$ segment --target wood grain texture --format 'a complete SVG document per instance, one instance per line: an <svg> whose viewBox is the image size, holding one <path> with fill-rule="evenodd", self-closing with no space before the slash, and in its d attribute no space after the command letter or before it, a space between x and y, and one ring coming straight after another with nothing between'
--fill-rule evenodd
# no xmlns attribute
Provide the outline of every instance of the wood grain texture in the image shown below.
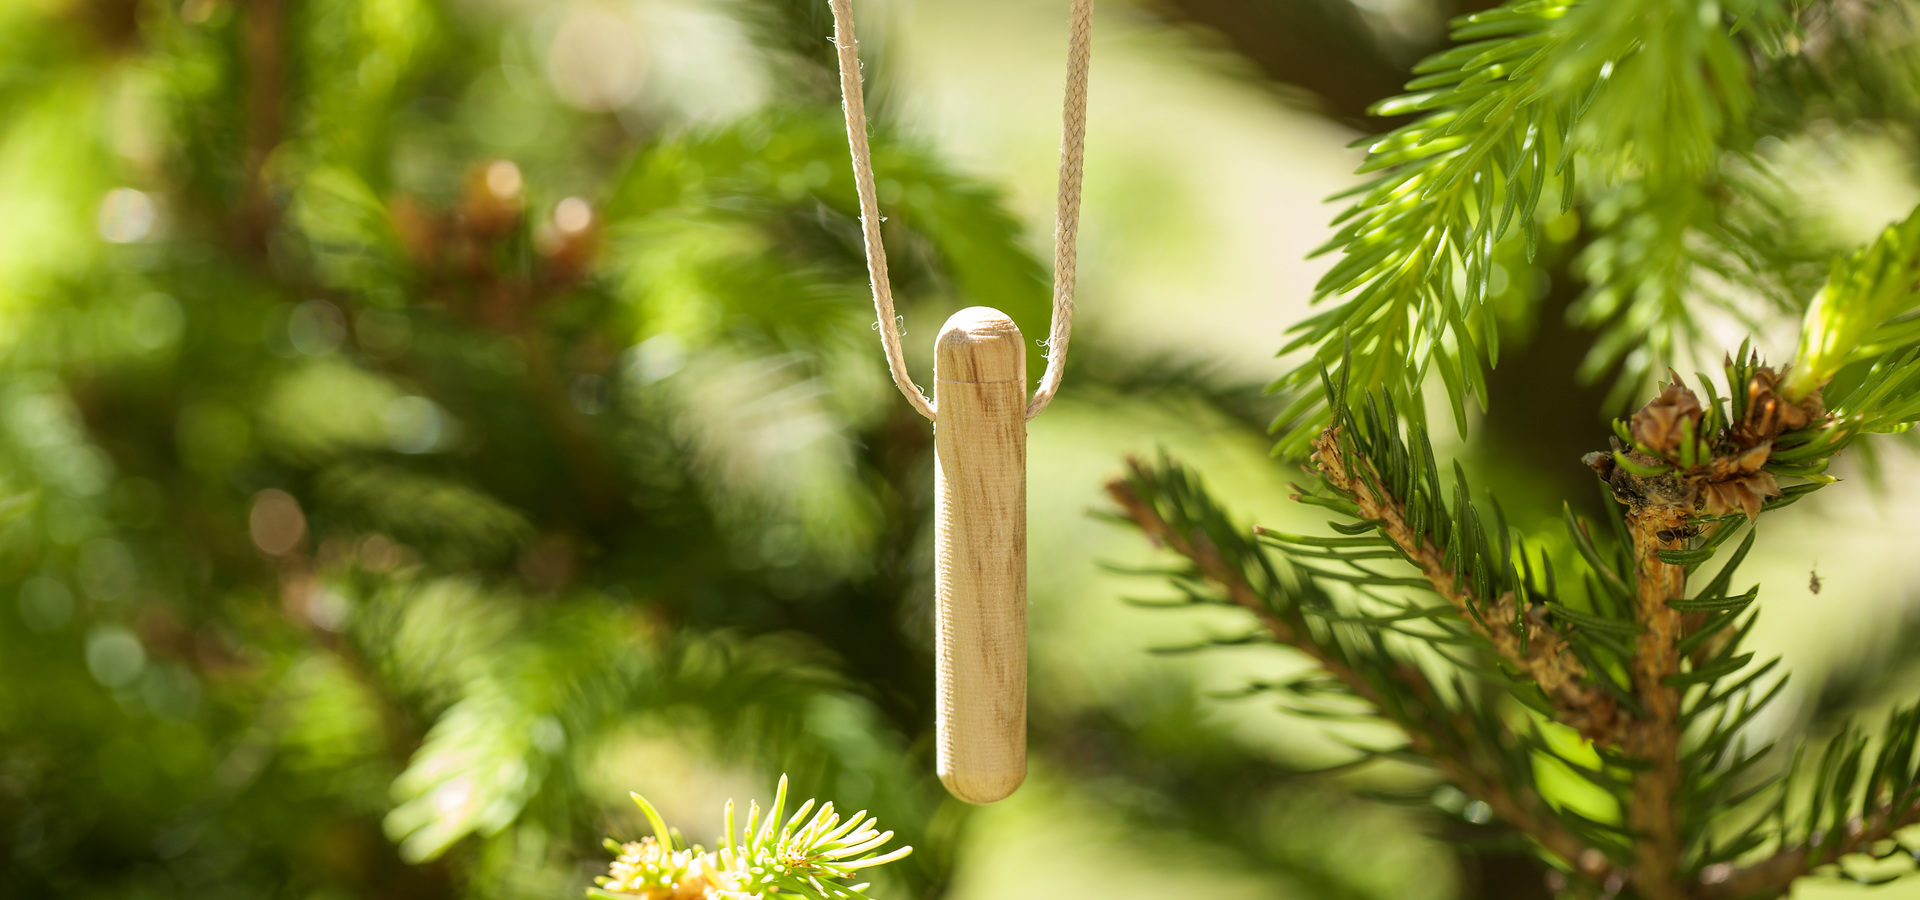
<svg viewBox="0 0 1920 900"><path fill-rule="evenodd" d="M938 776L954 796L971 803L991 803L1010 795L1024 779L1026 762L1026 381L1024 340L1012 320L998 310L974 306L954 314L938 333L935 364L937 708Z"/></svg>

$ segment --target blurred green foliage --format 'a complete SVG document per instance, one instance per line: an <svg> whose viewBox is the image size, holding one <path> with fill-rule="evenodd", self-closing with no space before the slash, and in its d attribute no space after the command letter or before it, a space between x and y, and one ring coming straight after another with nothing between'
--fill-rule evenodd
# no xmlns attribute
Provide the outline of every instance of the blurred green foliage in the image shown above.
<svg viewBox="0 0 1920 900"><path fill-rule="evenodd" d="M0 8L0 567L0 897L577 897L607 865L602 839L636 840L649 828L625 797L637 788L680 817L792 773L797 789L885 816L919 852L877 873L877 897L947 893L971 815L930 774L930 432L892 391L876 342L845 146L820 2L528 4L435 0L29 0ZM1395 836L1408 862L1436 858L1405 822L1341 789L1310 789L1210 718L1189 685L1168 681L1119 710L1085 709L1048 687L1036 693L1036 767L1070 766L1107 791L1085 818L1182 836L1243 868L1339 897L1397 897L1413 873L1296 830L1268 801L1296 794L1318 820ZM875 146L896 286L914 335L954 308L988 302L1044 334L1047 275L1001 198L889 123L884 28L866 46L880 117ZM1093 334L1076 343L1076 385L1109 403L1173 394L1255 453L1268 412L1250 387L1218 384L1202 365L1113 354Z"/></svg>
<svg viewBox="0 0 1920 900"><path fill-rule="evenodd" d="M605 834L631 832L602 773L652 736L698 737L722 769L789 770L819 792L923 824L938 801L911 748L925 727L923 653L901 631L926 568L921 540L928 437L898 410L875 359L843 132L833 105L798 82L753 113L703 124L634 99L633 19L607 7L559 22L509 7L386 0L7 3L0 23L0 196L8 212L0 268L6 380L0 403L0 575L10 586L0 634L0 896L577 896ZM983 300L1044 317L1044 275L993 192L953 174L922 146L878 135L905 294L919 311ZM535 53L529 27L590 55ZM765 54L781 56L795 36L765 24ZM908 866L907 889L939 880L938 865Z"/></svg>

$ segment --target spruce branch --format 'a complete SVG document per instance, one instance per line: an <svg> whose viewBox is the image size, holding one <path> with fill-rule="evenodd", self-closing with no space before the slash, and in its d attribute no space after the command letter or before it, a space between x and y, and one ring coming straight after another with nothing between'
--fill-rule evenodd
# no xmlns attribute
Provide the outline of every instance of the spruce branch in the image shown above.
<svg viewBox="0 0 1920 900"><path fill-rule="evenodd" d="M1582 37L1555 64L1566 79L1598 64L1605 73L1575 137L1593 174L1584 179L1580 202L1593 238L1574 264L1589 288L1572 312L1575 321L1600 333L1581 368L1581 377L1593 381L1620 364L1609 406L1619 407L1666 361L1682 357L1701 335L1700 314L1709 308L1759 330L1745 302L1757 297L1778 312L1798 309L1775 271L1782 258L1792 258L1773 236L1786 230L1788 210L1763 161L1749 151L1748 123L1756 104L1754 62L1779 57L1792 21L1778 0L1735 0L1725 3L1628 0L1580 4L1564 23Z"/></svg>
<svg viewBox="0 0 1920 900"><path fill-rule="evenodd" d="M1612 874L1611 864L1550 808L1534 787L1528 757L1531 747L1514 740L1499 717L1450 708L1465 693L1458 684L1448 697L1421 667L1390 655L1376 633L1347 643L1327 619L1332 603L1303 569L1287 580L1250 533L1238 529L1184 467L1167 460L1154 467L1133 458L1126 477L1111 481L1106 488L1124 520L1136 526L1154 543L1177 554L1192 564L1188 576L1219 591L1225 602L1251 612L1272 640L1303 652L1344 689L1406 735L1409 749L1472 799L1486 803L1495 814L1586 878L1601 884Z"/></svg>
<svg viewBox="0 0 1920 900"><path fill-rule="evenodd" d="M867 884L844 884L860 872L906 857L913 848L905 846L883 854L877 851L894 837L892 831L882 832L864 810L843 821L830 801L815 808L815 800L808 800L789 818L785 815L789 781L782 775L772 807L763 816L757 802L750 804L745 823L736 827L734 802L728 800L724 815L724 833L712 852L699 845L688 846L676 829L670 829L652 805L637 793L630 795L646 816L654 834L635 842L605 844L617 857L586 895L601 900L755 900L790 897L799 900L865 900Z"/></svg>
<svg viewBox="0 0 1920 900"><path fill-rule="evenodd" d="M1345 696L1406 735L1406 751L1492 811L1589 884L1654 900L1694 900L1779 895L1796 877L1856 853L1887 854L1892 833L1920 819L1920 707L1896 711L1874 752L1855 729L1835 740L1818 766L1807 811L1789 816L1791 791L1778 776L1751 776L1772 745L1747 748L1743 730L1785 685L1740 645L1753 626L1756 589L1737 593L1731 582L1756 537L1739 523L1805 495L1819 480L1778 488L1768 448L1833 425L1816 403L1793 403L1777 392L1778 375L1742 347L1742 361L1729 360L1725 398L1705 378L1706 403L1677 380L1619 429L1619 450L1592 459L1625 510L1618 523L1619 547L1607 552L1576 521L1574 539L1588 565L1589 598L1576 604L1536 580L1497 518L1491 539L1460 479L1453 504L1442 501L1434 461L1418 426L1400 423L1387 394L1343 414L1315 442L1322 489L1295 498L1354 519L1333 525L1343 536L1320 538L1238 527L1184 467L1131 461L1128 476L1107 486L1121 517L1189 563L1172 575L1189 603L1227 603L1253 613L1267 638L1307 653L1324 675L1253 687L1316 701ZM1457 678L1448 683L1391 649L1382 636L1395 632L1423 639L1466 672L1477 667L1447 648L1479 646L1505 662L1513 684L1543 683L1529 673L1565 676L1552 666L1581 663L1583 675L1545 707L1564 723L1581 722L1580 700L1607 708L1610 727L1589 736L1597 761L1575 760L1536 729L1523 734ZM1619 799L1619 822L1600 821L1546 800L1538 791L1532 755L1541 754ZM1400 603L1390 614L1368 612L1368 602L1396 605L1370 587L1415 587L1431 590L1446 602L1437 608ZM1689 596L1689 577L1745 535L1718 571ZM1734 829L1718 823L1768 795L1774 806ZM1422 577L1402 579L1371 567L1398 557ZM1336 601L1324 584L1349 585L1360 604ZM1344 710L1300 706L1302 714L1348 718ZM1349 409L1329 378L1331 408ZM1770 841L1778 849L1753 862Z"/></svg>
<svg viewBox="0 0 1920 900"><path fill-rule="evenodd" d="M1580 3L1562 25L1578 38L1554 63L1557 83L1568 88L1583 88L1594 70L1605 85L1596 93L1582 128L1590 132L1582 148L1604 172L1645 179L1655 186L1673 186L1698 179L1718 164L1728 134L1744 126L1754 104L1750 58L1778 45L1781 27L1788 24L1783 4L1776 0L1614 0L1603 3Z"/></svg>
<svg viewBox="0 0 1920 900"><path fill-rule="evenodd" d="M1815 776L1809 807L1796 830L1785 825L1784 795L1777 814L1783 830L1775 853L1742 867L1723 866L1706 874L1696 895L1703 900L1731 900L1782 895L1798 877L1857 853L1882 858L1898 848L1887 846L1898 831L1920 822L1920 757L1915 754L1920 737L1920 704L1896 708L1889 716L1874 754L1867 754L1868 739L1851 724L1829 746ZM1790 831L1801 831L1796 840Z"/></svg>
<svg viewBox="0 0 1920 900"><path fill-rule="evenodd" d="M1850 730L1831 745L1817 772L1801 841L1790 840L1786 811L1791 792L1781 789L1773 815L1761 817L1716 847L1706 825L1780 783L1767 777L1735 794L1733 782L1769 751L1737 747L1740 730L1781 690L1783 679L1764 689L1760 681L1774 663L1757 666L1739 647L1754 618L1744 614L1756 593L1733 594L1730 579L1754 542L1752 530L1725 566L1692 599L1685 596L1687 576L1735 534L1734 522L1790 502L1831 480L1801 465L1774 459L1775 447L1814 447L1844 419L1822 410L1818 394L1796 402L1780 390L1781 376L1742 348L1740 358L1727 361L1728 398L1720 398L1703 376L1706 404L1676 377L1628 423L1616 423L1615 451L1587 457L1625 508L1625 526L1635 565L1634 610L1641 628L1632 657L1634 691L1646 713L1631 720L1620 751L1640 766L1633 778L1627 821L1637 835L1630 884L1650 898L1775 896L1808 870L1869 849L1916 818L1914 735L1920 731L1920 711L1898 710L1888 723L1879 754L1867 756L1867 739ZM1761 830L1769 819L1780 822L1779 849L1771 858L1736 869L1734 864L1768 840ZM1774 475L1803 475L1807 483L1781 489ZM1706 730L1689 739L1689 727L1702 723Z"/></svg>
<svg viewBox="0 0 1920 900"><path fill-rule="evenodd" d="M1743 668L1751 657L1726 656L1727 647L1684 652L1687 613L1672 603L1685 600L1686 563L1662 557L1687 550L1699 504L1720 501L1722 491L1745 490L1740 496L1756 505L1762 497L1739 478L1772 480L1769 473L1740 475L1702 487L1670 474L1657 484L1641 484L1624 522L1628 565L1609 564L1576 524L1575 533L1594 573L1620 597L1617 611L1598 603L1584 613L1541 591L1543 607L1571 630L1564 634L1538 617L1521 615L1517 598L1537 591L1516 577L1510 548L1492 552L1460 477L1453 507L1444 502L1424 438L1404 439L1388 396L1369 397L1364 418L1345 413L1317 439L1312 461L1334 496L1351 504L1345 512L1390 541L1498 656L1548 694L1558 720L1573 727L1632 772L1625 780L1597 770L1591 779L1607 790L1623 790L1633 857L1628 879L1644 897L1667 900L1686 896L1681 866L1690 842L1680 806L1688 766L1682 754L1684 685ZM1646 442L1695 441L1697 401L1675 386L1635 419ZM1751 440L1764 442L1784 428L1810 421L1800 408L1765 398L1740 425ZM1697 460L1690 449L1686 463L1705 472L1719 471L1704 452ZM1612 682L1611 666L1625 666L1625 684ZM1337 410L1345 407L1330 382L1328 392ZM1694 613L1703 627L1709 614ZM1683 671L1684 658L1697 663Z"/></svg>
<svg viewBox="0 0 1920 900"><path fill-rule="evenodd" d="M1522 3L1458 19L1452 37L1461 44L1418 64L1408 94L1375 105L1375 115L1425 114L1373 142L1360 174L1381 173L1351 191L1358 199L1335 222L1339 231L1320 251L1344 254L1316 286L1316 300L1347 294L1342 302L1294 327L1298 335L1282 352L1314 347L1314 361L1300 366L1274 386L1298 395L1277 421L1298 424L1282 445L1289 453L1302 454L1329 414L1312 386L1321 365L1348 372L1363 389L1385 386L1399 399L1415 398L1429 366L1437 362L1458 408L1467 389L1487 403L1481 357L1490 365L1497 359L1497 334L1485 306L1494 246L1515 225L1537 242L1533 213L1550 175L1571 183L1570 139L1579 101L1547 88L1547 65L1569 35L1555 26L1573 4L1552 0ZM1341 346L1348 342L1359 352L1349 358ZM1464 274L1464 290L1454 289L1459 274Z"/></svg>
<svg viewBox="0 0 1920 900"><path fill-rule="evenodd" d="M1636 834L1630 882L1649 900L1678 900L1686 895L1680 875L1692 837L1684 826L1682 804L1689 764L1682 742L1685 731L1684 687L1726 667L1729 675L1746 665L1750 657L1726 656L1738 647L1700 648L1697 655L1687 653L1688 637L1709 625L1709 613L1683 610L1688 566L1705 560L1719 541L1711 541L1704 554L1689 546L1703 516L1743 512L1749 519L1758 514L1767 498L1782 496L1771 472L1764 471L1773 439L1787 431L1806 427L1824 414L1817 406L1790 403L1773 392L1778 376L1751 357L1728 366L1729 384L1745 386L1725 408L1715 394L1706 405L1676 377L1626 425L1619 425L1613 454L1590 453L1587 460L1609 485L1615 499L1625 507L1625 527L1633 569L1632 618L1639 627L1631 659L1632 688L1642 713L1626 724L1619 750L1642 768L1633 776L1626 821ZM1746 548L1713 582L1718 594ZM1721 610L1716 626L1724 628L1736 613Z"/></svg>
<svg viewBox="0 0 1920 900"><path fill-rule="evenodd" d="M1804 260L1797 245L1778 237L1791 233L1789 195L1762 160L1749 154L1729 153L1712 171L1694 180L1660 184L1641 178L1589 189L1583 200L1585 223L1594 238L1577 255L1572 268L1587 287L1569 313L1572 322L1598 332L1592 347L1580 364L1579 378L1592 383L1617 369L1607 407L1624 408L1666 361L1688 358L1701 342L1704 312L1710 310L1755 332L1763 330L1752 301L1773 314L1796 314L1802 306L1787 287L1787 268Z"/></svg>
<svg viewBox="0 0 1920 900"><path fill-rule="evenodd" d="M1747 777L1771 746L1749 749L1742 738L1747 724L1780 692L1784 679L1766 680L1777 662L1756 663L1743 643L1756 591L1735 592L1731 581L1747 556L1756 532L1739 526L1747 517L1791 502L1820 481L1779 488L1765 450L1782 437L1820 430L1827 422L1817 405L1794 404L1775 392L1778 375L1744 350L1743 362L1729 360L1728 383L1745 386L1722 399L1703 378L1706 403L1678 382L1669 386L1629 423L1619 423L1621 451L1593 456L1626 512L1617 521L1618 545L1605 549L1581 522L1569 521L1585 567L1586 596L1555 589L1554 571L1542 555L1536 563L1494 510L1493 528L1484 523L1458 466L1449 504L1438 482L1438 466L1418 424L1403 423L1389 394L1374 394L1356 411L1329 376L1325 384L1331 408L1342 411L1314 447L1321 488L1295 497L1349 519L1332 525L1342 536L1311 537L1255 528L1250 538L1175 464L1145 465L1108 487L1124 518L1189 561L1193 568L1175 576L1190 602L1226 602L1250 610L1273 640L1304 650L1346 693L1407 734L1409 752L1432 761L1436 770L1534 839L1572 871L1631 887L1637 897L1681 900L1724 878L1767 839L1757 821L1727 837L1714 823L1778 786L1777 779ZM1425 642L1464 672L1482 672L1513 688L1513 696L1587 737L1586 754L1578 759L1535 726L1518 733L1458 680L1448 685L1389 650L1382 635L1396 632ZM1539 799L1529 754L1540 754L1612 796L1623 811L1620 821L1602 821ZM1744 532L1745 538L1711 579L1688 597L1688 578ZM1439 607L1397 601L1373 589L1417 587L1441 597ZM1378 568L1378 561L1405 560L1421 577L1404 578ZM1475 648L1503 664L1501 674L1454 648ZM1344 584L1356 599L1335 601L1323 585ZM1198 586L1210 586L1222 599L1211 601Z"/></svg>
<svg viewBox="0 0 1920 900"><path fill-rule="evenodd" d="M1435 543L1436 530L1416 529L1409 519L1417 521L1406 500L1385 487L1397 482L1386 478L1357 450L1347 426L1335 425L1319 435L1311 461L1329 488L1352 499L1360 519L1374 525L1423 575L1427 587L1447 601L1461 619L1492 647L1498 657L1541 688L1565 722L1590 738L1606 739L1616 727L1617 703L1587 679L1587 669L1573 653L1565 638L1540 616L1524 616L1514 590L1504 590L1494 597L1483 596L1455 563L1453 549ZM1429 485L1416 478L1397 480L1428 492L1422 499L1436 507L1428 521L1453 521L1438 494L1437 481ZM1431 450L1421 440L1408 456L1431 459ZM1476 519L1469 503L1455 505L1462 518ZM1378 435L1377 440L1398 441L1397 433ZM1462 528L1454 536L1469 536Z"/></svg>
<svg viewBox="0 0 1920 900"><path fill-rule="evenodd" d="M1718 164L1724 132L1745 122L1752 103L1746 38L1783 19L1771 0L1701 3L1532 0L1457 19L1452 36L1459 44L1420 63L1406 94L1377 104L1376 115L1424 114L1374 141L1359 172L1381 174L1342 195L1358 198L1334 221L1337 231L1319 251L1343 254L1316 286L1315 302L1339 295L1342 301L1295 326L1296 336L1281 352L1313 348L1312 357L1273 385L1295 396L1275 423L1291 427L1280 443L1281 452L1302 456L1333 414L1312 387L1318 368L1327 367L1365 393L1382 388L1413 410L1429 369L1442 376L1460 430L1465 431L1464 397L1488 404L1484 370L1497 364L1499 335L1487 303L1496 246L1516 227L1531 261L1541 228L1535 214L1551 175L1564 213L1577 201L1576 171L1588 167L1604 181L1626 178L1662 196L1678 188L1690 191ZM1664 302L1655 314L1664 321L1685 318L1685 308Z"/></svg>
<svg viewBox="0 0 1920 900"><path fill-rule="evenodd" d="M1450 503L1420 419L1420 386L1430 371L1441 376L1463 432L1465 395L1486 403L1484 371L1498 360L1485 283L1495 252L1534 238L1545 173L1557 176L1562 207L1583 202L1588 249L1578 261L1592 287L1576 316L1604 332L1586 372L1625 360L1624 387L1697 336L1703 304L1740 317L1741 293L1794 309L1787 283L1804 257L1779 249L1780 187L1747 151L1754 77L1786 44L1781 3L1596 2L1518 3L1455 23L1461 46L1424 64L1410 94L1379 109L1425 116L1375 142L1363 171L1378 173L1339 220L1325 251L1342 251L1315 298L1339 300L1298 327L1287 351L1312 349L1311 359L1274 385L1295 394L1277 424L1292 426L1279 450L1311 458L1319 486L1294 498L1341 514L1334 537L1239 531L1178 466L1142 467L1109 489L1128 520L1193 564L1175 578L1190 602L1227 602L1254 612L1268 638L1306 651L1327 676L1262 690L1334 693L1364 705L1408 734L1408 747L1582 874L1646 900L1780 895L1797 876L1855 853L1886 854L1893 832L1920 819L1914 752L1920 712L1897 712L1876 752L1853 730L1833 741L1817 770L1807 811L1788 814L1807 793L1758 768L1773 746L1749 747L1748 727L1786 684L1777 667L1741 647L1754 625L1758 587L1738 591L1732 581L1755 543L1757 518L1832 482L1826 465L1862 434L1908 430L1920 419L1920 212L1834 267L1806 316L1805 335L1792 366L1769 368L1747 346L1725 360L1724 389L1703 375L1692 389L1674 372L1651 403L1616 426L1612 448L1586 457L1618 503L1611 542L1568 516L1582 572L1562 591L1544 554L1530 556L1493 506L1484 517L1457 466ZM1601 789L1620 811L1591 817L1537 799L1532 762L1507 752L1516 745ZM1579 731L1583 746L1554 746L1555 732L1489 711L1503 700L1463 689L1469 675L1491 675L1532 710ZM1457 668L1452 680L1389 649L1388 637L1411 638Z"/></svg>

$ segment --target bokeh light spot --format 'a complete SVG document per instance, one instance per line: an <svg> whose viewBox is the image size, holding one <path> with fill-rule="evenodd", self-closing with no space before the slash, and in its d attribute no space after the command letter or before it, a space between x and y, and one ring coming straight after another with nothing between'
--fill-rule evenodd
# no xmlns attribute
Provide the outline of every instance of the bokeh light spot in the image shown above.
<svg viewBox="0 0 1920 900"><path fill-rule="evenodd" d="M298 501L290 495L280 490L269 489L258 492L254 497L249 518L249 530L253 541L261 551L274 556L285 555L298 547L307 534L306 519Z"/></svg>
<svg viewBox="0 0 1920 900"><path fill-rule="evenodd" d="M398 452L410 454L428 453L439 447L446 428L445 416L438 405L426 398L417 396L406 396L395 399L388 404L384 416L391 447Z"/></svg>
<svg viewBox="0 0 1920 900"><path fill-rule="evenodd" d="M337 592L326 590L317 590L309 597L306 610L307 619L318 627L331 632L341 632L351 619L353 609L351 601Z"/></svg>
<svg viewBox="0 0 1920 900"><path fill-rule="evenodd" d="M121 687L130 684L141 674L146 664L146 653L138 638L125 628L117 625L103 625L92 630L88 636L85 649L87 667L98 682L109 687Z"/></svg>
<svg viewBox="0 0 1920 900"><path fill-rule="evenodd" d="M496 160L488 165L485 174L485 182L488 189L496 198L503 200L513 199L519 195L523 184L521 172L513 162L506 160Z"/></svg>
<svg viewBox="0 0 1920 900"><path fill-rule="evenodd" d="M99 234L106 241L119 244L133 243L148 239L153 233L157 222L158 212L153 200L145 193L129 188L115 188L107 193L100 206L97 223Z"/></svg>
<svg viewBox="0 0 1920 900"><path fill-rule="evenodd" d="M581 197L567 197L558 203L555 209L553 219L555 227L564 234L576 234L586 230L593 223L593 212L589 203Z"/></svg>

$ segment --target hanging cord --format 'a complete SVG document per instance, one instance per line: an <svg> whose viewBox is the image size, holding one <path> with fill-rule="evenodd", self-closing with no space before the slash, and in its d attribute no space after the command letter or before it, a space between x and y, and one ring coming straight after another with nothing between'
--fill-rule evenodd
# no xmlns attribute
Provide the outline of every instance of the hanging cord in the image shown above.
<svg viewBox="0 0 1920 900"><path fill-rule="evenodd" d="M1062 381L1072 324L1076 278L1076 246L1083 170L1088 77L1093 0L1072 0L1068 62L1055 228L1053 303L1044 374L1026 411L1029 420L1040 413L1052 400Z"/></svg>
<svg viewBox="0 0 1920 900"><path fill-rule="evenodd" d="M1050 404L1062 380L1074 309L1073 297L1076 273L1076 246L1083 167L1091 23L1094 0L1072 0L1069 53L1055 231L1055 266L1051 328L1046 344L1048 365L1026 411L1030 419ZM831 0L843 102L861 212L861 221L879 328L893 381L915 410L932 421L936 410L907 373L883 245L850 0Z"/></svg>
<svg viewBox="0 0 1920 900"><path fill-rule="evenodd" d="M883 345L893 381L915 410L930 421L935 419L935 409L907 372L892 295L881 231L856 42L854 35L850 0L831 0L844 109L860 207L865 253Z"/></svg>

